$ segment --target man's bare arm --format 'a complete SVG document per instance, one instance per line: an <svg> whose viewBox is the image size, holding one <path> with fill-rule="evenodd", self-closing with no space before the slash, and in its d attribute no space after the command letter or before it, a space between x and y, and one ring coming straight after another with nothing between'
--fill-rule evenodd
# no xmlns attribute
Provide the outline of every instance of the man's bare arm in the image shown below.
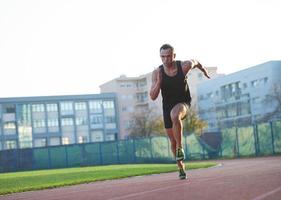
<svg viewBox="0 0 281 200"><path fill-rule="evenodd" d="M152 85L150 91L150 98L153 100L155 100L158 96L160 92L162 77L161 78L161 73L160 69L157 69L153 71L152 76Z"/></svg>
<svg viewBox="0 0 281 200"><path fill-rule="evenodd" d="M191 59L193 60L184 61L182 64L183 68L183 70L185 73L186 75L190 69L198 68L199 70L203 72L203 73L207 78L211 78L210 77L208 74L207 70L203 67L199 61L195 60Z"/></svg>

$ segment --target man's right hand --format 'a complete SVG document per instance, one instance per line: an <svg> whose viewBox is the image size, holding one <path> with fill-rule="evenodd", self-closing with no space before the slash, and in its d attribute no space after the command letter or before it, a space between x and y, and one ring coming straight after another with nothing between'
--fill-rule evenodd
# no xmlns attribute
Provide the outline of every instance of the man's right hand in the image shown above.
<svg viewBox="0 0 281 200"><path fill-rule="evenodd" d="M152 74L152 83L150 91L150 96L152 100L155 100L158 96L160 91L162 79L162 75L161 70L160 68L156 69L155 69Z"/></svg>
<svg viewBox="0 0 281 200"><path fill-rule="evenodd" d="M161 70L162 69L158 68L157 73L157 83L160 87L161 86L162 80L162 75Z"/></svg>

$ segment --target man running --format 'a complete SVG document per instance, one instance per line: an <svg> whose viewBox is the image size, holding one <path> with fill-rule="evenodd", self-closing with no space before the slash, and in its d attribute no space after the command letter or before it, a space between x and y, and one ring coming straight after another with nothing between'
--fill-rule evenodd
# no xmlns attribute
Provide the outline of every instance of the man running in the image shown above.
<svg viewBox="0 0 281 200"><path fill-rule="evenodd" d="M182 138L183 126L182 121L186 116L191 102L191 98L186 76L188 72L192 69L197 68L202 71L207 78L210 78L206 70L197 60L193 60L181 61L175 60L176 55L172 46L168 44L163 44L160 49L160 56L163 64L153 71L152 76L152 84L150 92L150 96L153 101L158 97L161 89L164 124L167 134L170 140L171 145L171 149L176 159L179 170L179 179L186 179L185 167L184 162L185 156L184 151L182 145Z"/></svg>

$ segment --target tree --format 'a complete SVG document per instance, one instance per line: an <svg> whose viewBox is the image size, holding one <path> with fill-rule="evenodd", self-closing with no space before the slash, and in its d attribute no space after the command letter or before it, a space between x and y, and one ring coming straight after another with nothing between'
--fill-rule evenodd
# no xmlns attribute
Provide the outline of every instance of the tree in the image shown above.
<svg viewBox="0 0 281 200"><path fill-rule="evenodd" d="M191 133L195 133L197 137L203 134L203 129L206 128L207 128L207 122L204 121L199 118L197 113L198 113L195 108L195 106L191 106L184 121L183 120L184 126L184 133L191 134Z"/></svg>
<svg viewBox="0 0 281 200"><path fill-rule="evenodd" d="M166 133L162 116L160 116L156 115L154 111L151 109L146 110L148 111L143 111L132 113L131 118L132 122L129 128L128 128L130 133L130 137L148 137L156 135L162 135L166 136ZM196 136L198 136L202 135L202 133L203 129L207 127L207 123L199 118L196 111L194 107L191 107L188 112L186 117L183 121L184 129L184 133L190 134L195 132Z"/></svg>
<svg viewBox="0 0 281 200"><path fill-rule="evenodd" d="M268 122L269 120L276 119L280 119L281 117L281 81L278 82L272 85L272 87L269 94L268 94L264 100L264 103L268 106L272 107L273 108L271 112L268 113L261 117L262 118L257 121L264 122Z"/></svg>
<svg viewBox="0 0 281 200"><path fill-rule="evenodd" d="M130 133L130 137L134 138L137 137L149 137L155 135L165 135L165 133L163 121L161 116L157 116L153 110L151 109L146 110L148 111L142 111L136 112L131 115L131 118L132 122L129 128L128 128Z"/></svg>

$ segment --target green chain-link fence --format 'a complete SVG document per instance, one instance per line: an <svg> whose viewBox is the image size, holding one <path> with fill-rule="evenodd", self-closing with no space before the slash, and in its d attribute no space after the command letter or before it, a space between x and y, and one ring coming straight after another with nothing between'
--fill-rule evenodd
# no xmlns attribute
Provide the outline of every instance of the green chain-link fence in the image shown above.
<svg viewBox="0 0 281 200"><path fill-rule="evenodd" d="M20 171L24 170L45 169L83 166L98 165L136 163L164 163L175 162L170 149L169 139L166 137L152 137L148 138L132 139L107 142L79 144L59 146L53 146L41 148L5 150L0 151L0 172ZM186 156L188 160L195 159L204 159L216 157L231 157L229 158L244 156L272 155L281 153L281 121L277 121L268 123L258 124L247 127L236 127L220 130L222 132L202 135L208 137L197 137L193 134L183 137L183 145L185 149Z"/></svg>

